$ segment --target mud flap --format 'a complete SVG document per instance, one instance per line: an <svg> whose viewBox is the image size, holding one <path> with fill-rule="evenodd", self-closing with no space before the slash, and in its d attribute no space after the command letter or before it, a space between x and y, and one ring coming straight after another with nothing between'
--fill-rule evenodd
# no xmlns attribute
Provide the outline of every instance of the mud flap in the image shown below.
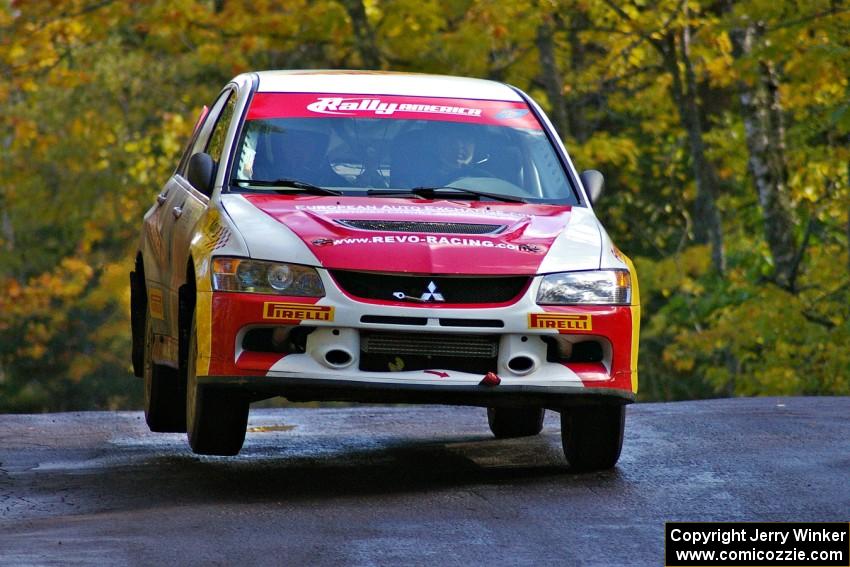
<svg viewBox="0 0 850 567"><path fill-rule="evenodd" d="M195 307L195 295L194 286L190 286L186 284L179 288L178 293L178 360L181 379L185 379L188 362L188 354L189 334L191 330L191 323L193 314Z"/></svg>
<svg viewBox="0 0 850 567"><path fill-rule="evenodd" d="M143 369L145 321L145 312L147 308L147 300L143 275L138 271L130 271L131 310L132 355L132 362L134 375L138 377L143 377Z"/></svg>

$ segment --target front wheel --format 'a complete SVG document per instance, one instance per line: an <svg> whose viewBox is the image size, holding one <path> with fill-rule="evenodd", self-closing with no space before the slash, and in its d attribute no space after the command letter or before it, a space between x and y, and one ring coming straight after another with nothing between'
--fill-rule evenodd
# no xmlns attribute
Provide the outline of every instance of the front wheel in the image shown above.
<svg viewBox="0 0 850 567"><path fill-rule="evenodd" d="M512 438L537 435L542 431L545 412L544 408L517 408L491 407L487 409L488 423L492 433L498 438Z"/></svg>
<svg viewBox="0 0 850 567"><path fill-rule="evenodd" d="M189 444L193 452L198 454L228 456L236 455L240 451L245 439L249 410L249 402L237 392L218 389L212 386L200 384L197 377L196 361L198 352L196 320L193 313L189 337L187 368L186 423Z"/></svg>
<svg viewBox="0 0 850 567"><path fill-rule="evenodd" d="M571 471L588 471L610 469L617 463L621 452L624 432L625 416L625 405L612 405L610 406L582 406L571 408L566 408L561 411L561 429L563 449Z"/></svg>

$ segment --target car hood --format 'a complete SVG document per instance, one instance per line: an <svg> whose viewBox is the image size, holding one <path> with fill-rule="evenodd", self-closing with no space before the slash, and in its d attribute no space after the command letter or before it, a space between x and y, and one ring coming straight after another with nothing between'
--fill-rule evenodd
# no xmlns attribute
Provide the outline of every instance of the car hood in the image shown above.
<svg viewBox="0 0 850 567"><path fill-rule="evenodd" d="M333 269L442 274L534 274L555 271L599 268L602 239L598 222L591 211L583 207L480 201L424 199L243 194L222 196L223 206L243 236L252 257L272 260L311 263Z"/></svg>

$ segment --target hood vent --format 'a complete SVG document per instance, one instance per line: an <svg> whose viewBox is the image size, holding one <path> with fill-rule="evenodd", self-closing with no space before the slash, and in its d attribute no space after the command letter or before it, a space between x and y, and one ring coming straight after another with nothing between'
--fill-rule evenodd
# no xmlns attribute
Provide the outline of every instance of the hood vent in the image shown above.
<svg viewBox="0 0 850 567"><path fill-rule="evenodd" d="M363 230L391 232L426 233L453 234L474 234L478 235L491 234L496 234L504 230L505 226L496 224L440 222L400 221L376 220L346 220L337 220L338 223L349 228Z"/></svg>

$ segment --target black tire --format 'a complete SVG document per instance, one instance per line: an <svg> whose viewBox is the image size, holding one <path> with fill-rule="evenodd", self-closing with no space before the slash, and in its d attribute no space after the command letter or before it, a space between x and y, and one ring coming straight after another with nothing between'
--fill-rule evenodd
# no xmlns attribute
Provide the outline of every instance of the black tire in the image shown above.
<svg viewBox="0 0 850 567"><path fill-rule="evenodd" d="M493 434L498 438L513 438L537 435L542 431L545 412L544 408L523 408L489 407L487 411L488 423Z"/></svg>
<svg viewBox="0 0 850 567"><path fill-rule="evenodd" d="M150 311L146 309L144 317L144 346L142 371L144 383L144 409L146 422L152 432L185 432L186 419L185 414L185 385L179 374L178 370L153 363L152 352L154 336Z"/></svg>
<svg viewBox="0 0 850 567"><path fill-rule="evenodd" d="M197 377L196 361L198 349L196 320L193 313L190 330L186 364L187 368L186 427L189 444L194 453L208 455L230 456L238 454L244 442L246 433L249 410L249 402L237 392L218 389L212 386L199 384Z"/></svg>
<svg viewBox="0 0 850 567"><path fill-rule="evenodd" d="M571 471L589 471L609 469L615 466L620 456L623 440L625 420L625 405L601 405L599 406L585 406L563 409L561 413L562 446Z"/></svg>

